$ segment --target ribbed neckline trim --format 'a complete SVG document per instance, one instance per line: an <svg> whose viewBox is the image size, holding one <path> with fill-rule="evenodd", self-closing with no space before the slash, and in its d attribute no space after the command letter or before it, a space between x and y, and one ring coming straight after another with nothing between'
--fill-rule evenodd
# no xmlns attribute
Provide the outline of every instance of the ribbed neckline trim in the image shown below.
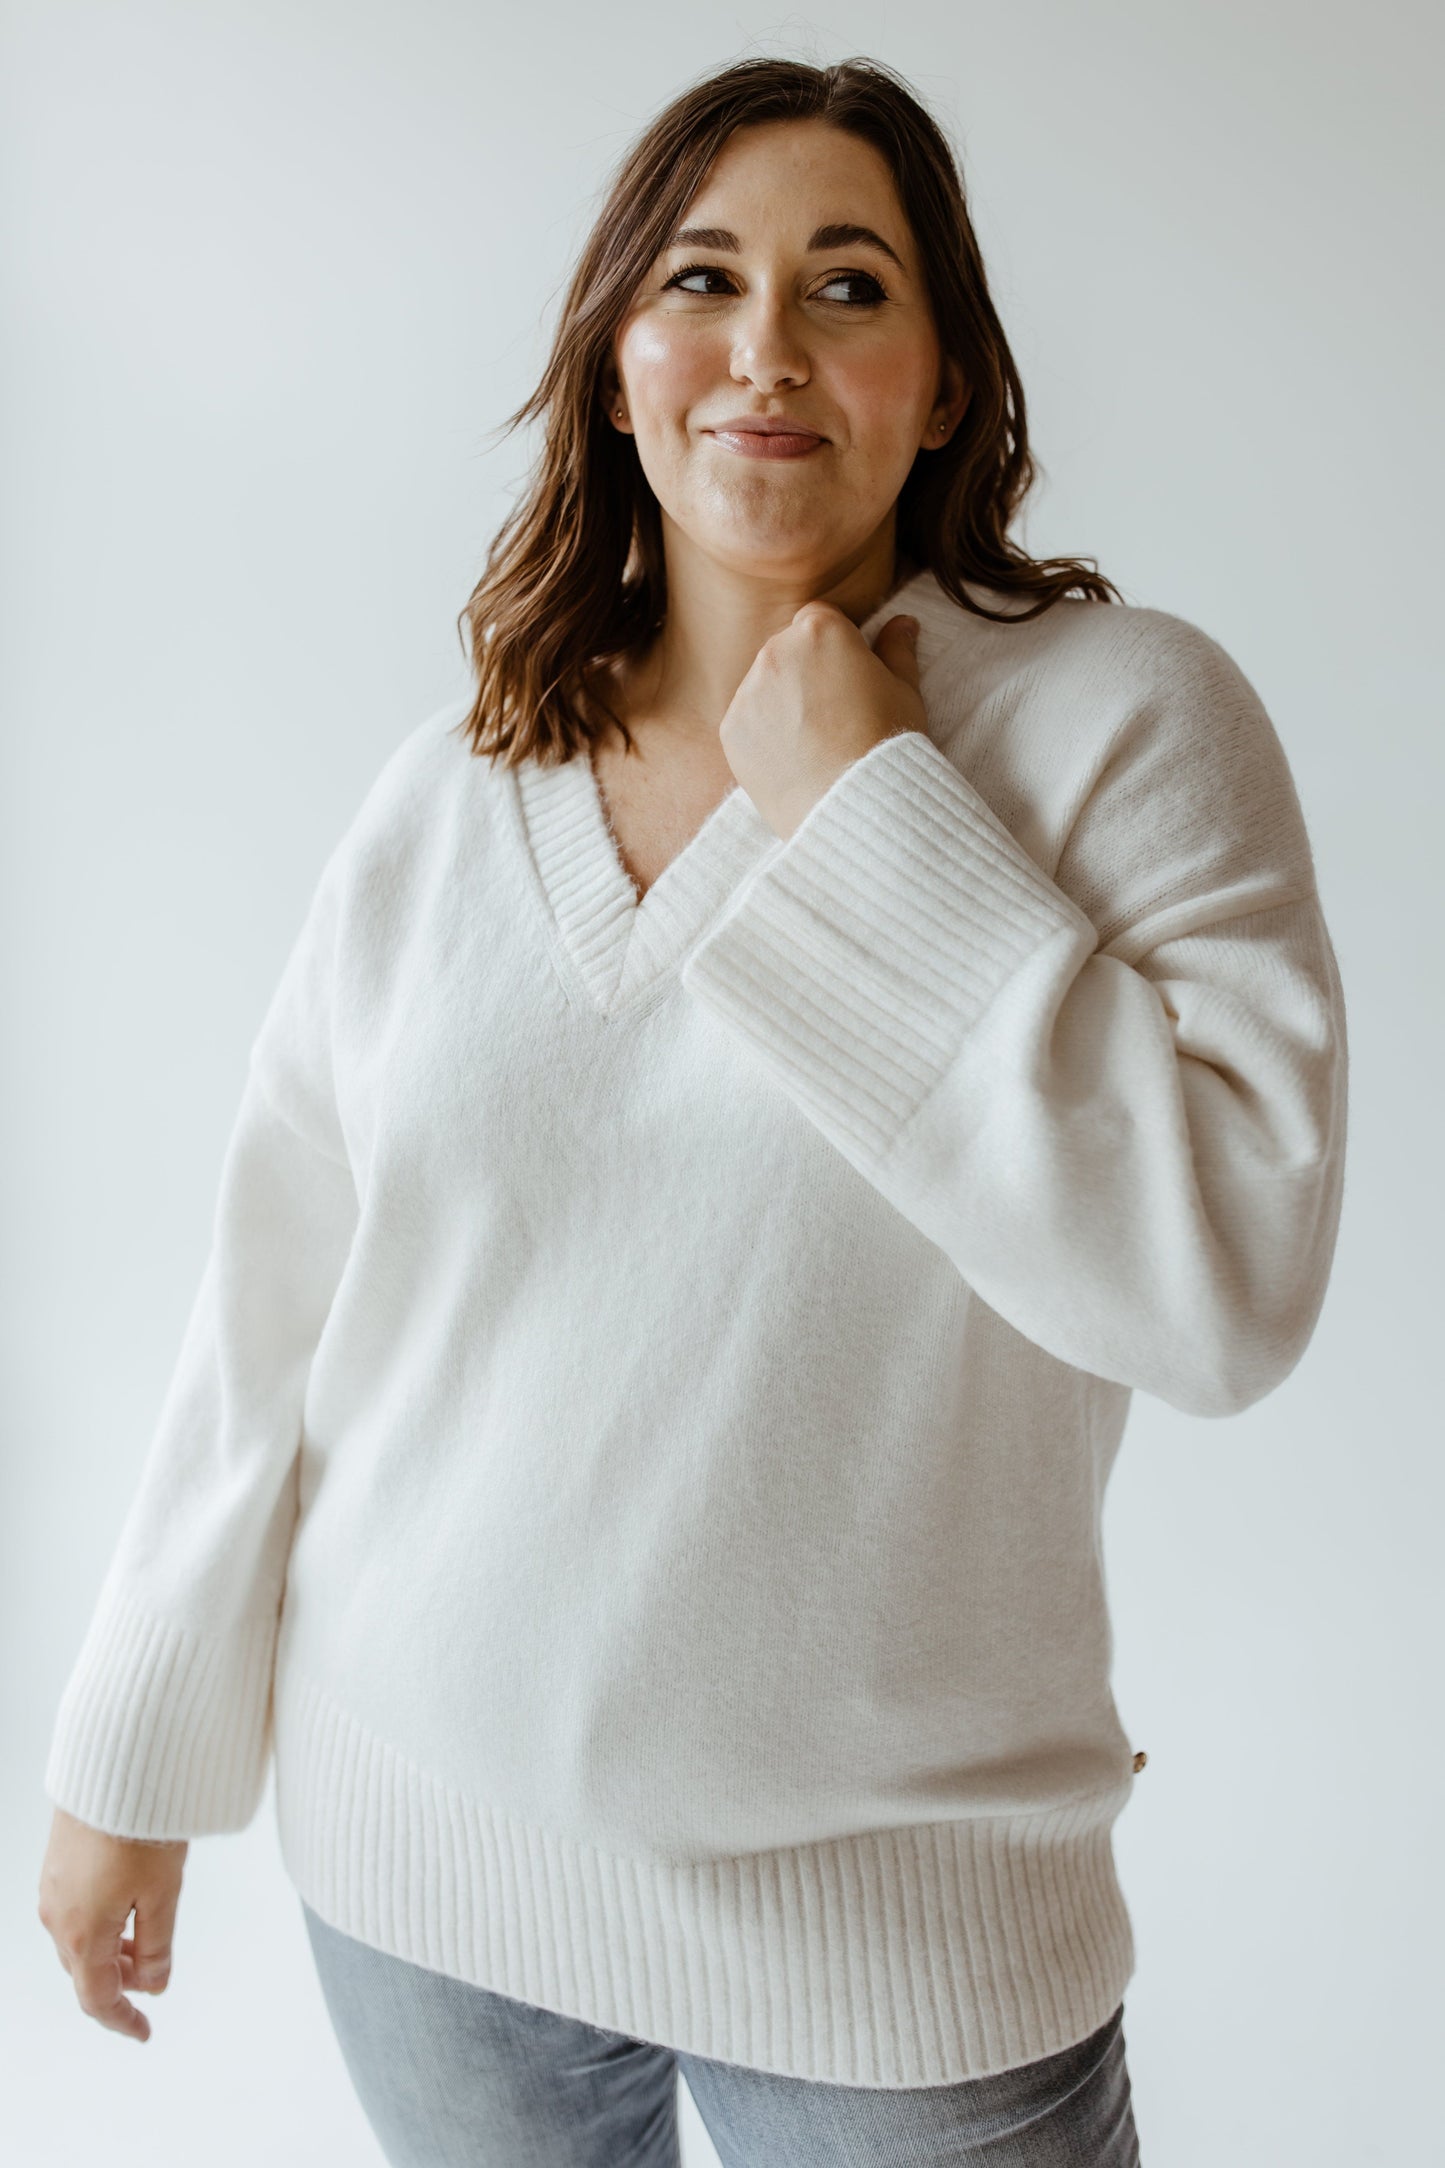
<svg viewBox="0 0 1445 2168"><path fill-rule="evenodd" d="M752 864L761 862L778 840L740 786L730 791L639 900L617 852L589 760L582 754L551 768L528 760L513 771L529 848L567 958L584 990L600 1014L612 1015L640 1001L680 958Z"/></svg>

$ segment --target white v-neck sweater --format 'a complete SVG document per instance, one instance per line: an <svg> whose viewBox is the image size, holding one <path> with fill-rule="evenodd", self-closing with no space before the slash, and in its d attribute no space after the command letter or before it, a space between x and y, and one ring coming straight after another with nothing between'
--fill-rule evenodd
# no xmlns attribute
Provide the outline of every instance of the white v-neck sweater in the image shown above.
<svg viewBox="0 0 1445 2168"><path fill-rule="evenodd" d="M1135 1387L1201 1418L1244 1410L1287 1378L1314 1332L1336 1241L1346 1125L1346 1016L1300 807L1281 743L1249 681L1202 630L1162 611L1068 599L1034 622L983 622L920 573L864 624L915 611L927 726L872 746L781 842L738 787L637 903L586 761L515 769L470 753L453 704L404 737L332 852L255 1041L220 1179L213 1241L138 1489L60 1705L44 1781L48 1799L105 1831L163 1839L242 1829L257 1811L274 1747L278 1836L294 1887L327 1922L385 1951L551 2009L700 2055L831 2082L902 2088L982 2076L1073 2044L1113 2013L1135 1966L1110 1832L1137 1779L1112 1693L1100 1506Z"/></svg>

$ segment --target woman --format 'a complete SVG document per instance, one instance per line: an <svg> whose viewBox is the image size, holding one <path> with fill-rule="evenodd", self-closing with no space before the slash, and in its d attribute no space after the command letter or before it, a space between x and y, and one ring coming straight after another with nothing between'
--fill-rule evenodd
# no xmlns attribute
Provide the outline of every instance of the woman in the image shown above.
<svg viewBox="0 0 1445 2168"><path fill-rule="evenodd" d="M468 605L476 692L405 737L331 856L256 1041L222 1179L213 1247L141 1486L55 1724L41 1912L90 2016L144 2040L150 2025L123 1992L164 1985L187 1839L249 1823L275 1746L278 1826L343 2052L391 2161L675 2161L678 2068L729 2161L1137 2162L1121 2017L1135 1955L1110 1837L1141 1766L1112 1702L1100 1509L1134 1387L1204 1417L1247 1408L1291 1373L1318 1319L1339 1219L1347 1092L1343 997L1289 766L1255 691L1215 641L1070 560L1032 561L1006 533L1032 478L1020 392L945 138L887 69L760 60L734 67L680 96L626 158L575 277L532 413L547 418L541 467Z"/></svg>

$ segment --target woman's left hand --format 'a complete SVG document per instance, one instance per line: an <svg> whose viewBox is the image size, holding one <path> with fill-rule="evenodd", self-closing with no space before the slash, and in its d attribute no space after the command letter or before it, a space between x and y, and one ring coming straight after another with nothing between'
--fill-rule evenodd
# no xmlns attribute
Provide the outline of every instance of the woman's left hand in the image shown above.
<svg viewBox="0 0 1445 2168"><path fill-rule="evenodd" d="M786 839L844 770L881 740L901 732L926 729L912 620L900 613L881 626L872 648L852 620L834 605L813 600L799 608L790 625L763 643L720 723L720 742L729 767L775 834Z"/></svg>

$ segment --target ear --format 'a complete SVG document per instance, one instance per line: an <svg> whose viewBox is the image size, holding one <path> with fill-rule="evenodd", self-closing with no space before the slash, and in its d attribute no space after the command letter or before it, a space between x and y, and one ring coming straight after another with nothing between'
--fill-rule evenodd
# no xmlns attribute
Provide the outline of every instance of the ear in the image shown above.
<svg viewBox="0 0 1445 2168"><path fill-rule="evenodd" d="M916 690L921 689L917 654L919 619L907 614L898 614L888 620L880 629L874 641L873 652L898 676Z"/></svg>

